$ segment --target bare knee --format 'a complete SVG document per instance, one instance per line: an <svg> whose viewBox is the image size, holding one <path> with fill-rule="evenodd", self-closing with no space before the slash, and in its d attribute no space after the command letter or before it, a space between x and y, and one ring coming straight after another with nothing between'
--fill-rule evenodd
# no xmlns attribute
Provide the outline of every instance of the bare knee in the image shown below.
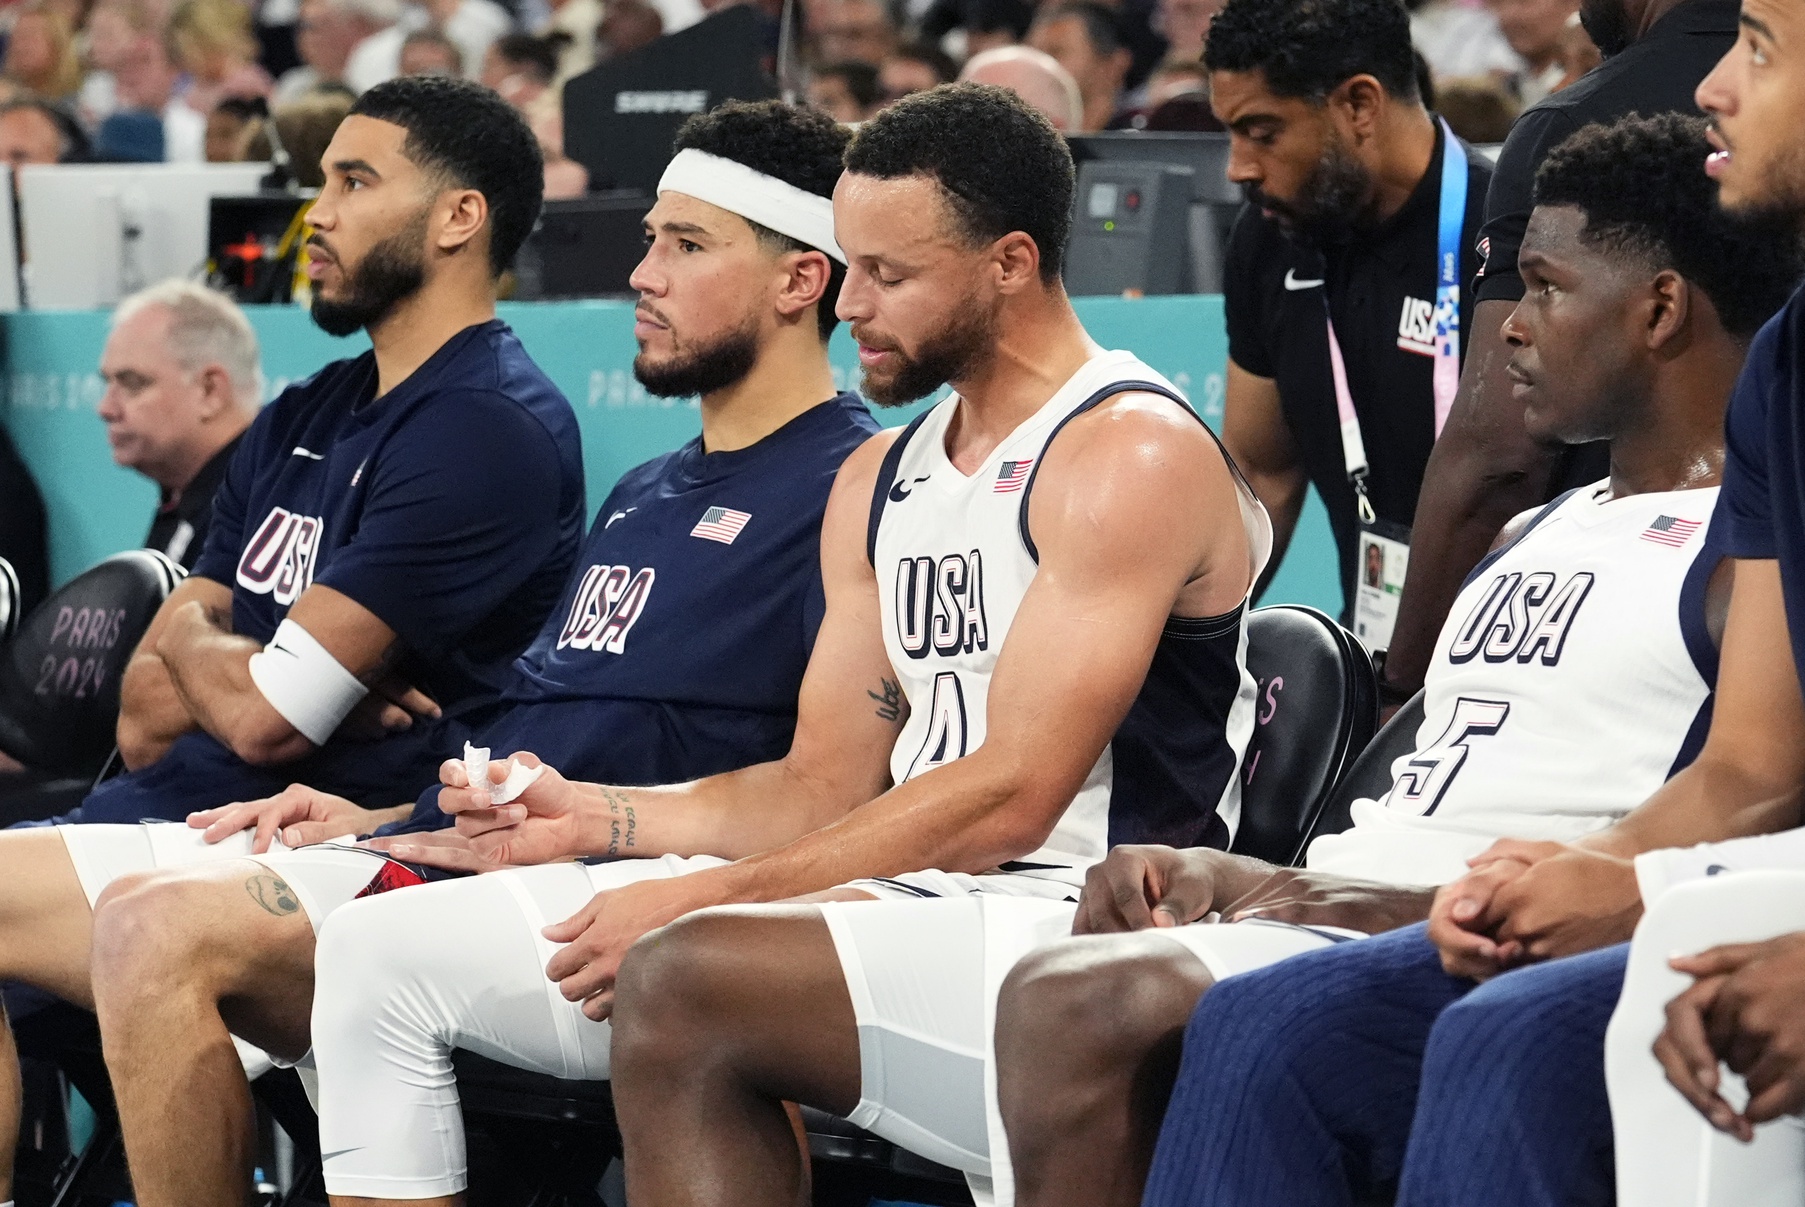
<svg viewBox="0 0 1805 1207"><path fill-rule="evenodd" d="M760 1043L751 1019L762 1017L772 994L794 989L782 977L804 963L800 923L811 921L820 926L820 941L832 948L817 911L808 907L718 907L692 913L642 937L627 953L616 980L612 1048L617 1080L622 1067L660 1065L671 1059L694 1065L699 1059L731 1060Z"/></svg>
<svg viewBox="0 0 1805 1207"><path fill-rule="evenodd" d="M149 991L172 975L180 976L194 967L192 959L198 937L193 884L153 871L123 875L108 885L93 905L92 973L97 993L109 988L113 992Z"/></svg>
<svg viewBox="0 0 1805 1207"><path fill-rule="evenodd" d="M1047 946L1021 959L1005 980L998 1003L996 1040L999 1064L1006 1073L1013 1065L1043 1069L1058 1067L1101 1074L1130 1071L1155 1048L1181 1034L1191 1012L1211 981L1208 973L1192 953L1162 937L1145 935L1083 936Z"/></svg>
<svg viewBox="0 0 1805 1207"><path fill-rule="evenodd" d="M615 1064L625 1059L657 1060L673 1046L692 1046L706 1028L712 984L727 971L736 919L723 911L704 910L681 918L642 937L628 950L617 976L613 1015Z"/></svg>

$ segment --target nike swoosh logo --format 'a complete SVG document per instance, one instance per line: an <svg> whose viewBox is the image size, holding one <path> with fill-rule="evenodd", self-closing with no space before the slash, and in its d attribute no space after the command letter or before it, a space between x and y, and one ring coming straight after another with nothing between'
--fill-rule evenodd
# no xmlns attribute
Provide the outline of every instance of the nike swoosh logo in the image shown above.
<svg viewBox="0 0 1805 1207"><path fill-rule="evenodd" d="M297 446L293 451L292 455L299 456L318 461L323 460L323 455L311 451L303 447Z"/></svg>
<svg viewBox="0 0 1805 1207"><path fill-rule="evenodd" d="M611 528L614 522L623 518L630 513L638 509L635 507L612 513L604 525L604 529Z"/></svg>
<svg viewBox="0 0 1805 1207"><path fill-rule="evenodd" d="M355 1147L321 1153L321 1158L323 1163L350 1153L362 1151L363 1146Z"/></svg>
<svg viewBox="0 0 1805 1207"><path fill-rule="evenodd" d="M888 496L890 501L900 503L910 496L912 490L904 487L900 479L893 484ZM932 475L925 475L912 480L910 487L915 486L927 481Z"/></svg>
<svg viewBox="0 0 1805 1207"><path fill-rule="evenodd" d="M1284 288L1289 291L1301 291L1321 287L1324 283L1323 279L1301 280L1295 278L1295 270L1288 270L1284 280Z"/></svg>

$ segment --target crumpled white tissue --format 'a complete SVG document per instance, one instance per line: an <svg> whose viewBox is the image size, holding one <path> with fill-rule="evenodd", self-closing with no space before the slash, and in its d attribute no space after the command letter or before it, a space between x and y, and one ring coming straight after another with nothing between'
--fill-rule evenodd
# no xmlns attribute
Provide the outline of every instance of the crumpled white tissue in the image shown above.
<svg viewBox="0 0 1805 1207"><path fill-rule="evenodd" d="M543 766L528 767L517 761L513 763L506 779L499 785L489 783L488 771L491 752L489 747L475 747L467 742L464 749L464 764L470 785L488 785L492 803L496 805L504 805L518 798L543 772Z"/></svg>

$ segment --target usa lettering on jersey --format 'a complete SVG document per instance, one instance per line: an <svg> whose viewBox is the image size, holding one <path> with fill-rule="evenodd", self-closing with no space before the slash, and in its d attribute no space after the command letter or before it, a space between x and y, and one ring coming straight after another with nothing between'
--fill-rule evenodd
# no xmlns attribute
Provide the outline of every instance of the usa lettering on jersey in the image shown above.
<svg viewBox="0 0 1805 1207"><path fill-rule="evenodd" d="M636 572L627 566L597 564L589 567L580 583L556 647L624 654L627 636L644 611L656 577L653 567L645 567Z"/></svg>
<svg viewBox="0 0 1805 1207"><path fill-rule="evenodd" d="M246 546L236 572L236 584L255 594L268 594L280 605L291 605L313 582L323 523L320 517L298 515L280 507L272 509Z"/></svg>
<svg viewBox="0 0 1805 1207"><path fill-rule="evenodd" d="M922 659L932 652L945 656L988 650L988 628L984 603L982 562L979 550L972 550L969 556L953 554L937 559L927 556L899 559L896 586L896 619L899 643L911 659Z"/></svg>
<svg viewBox="0 0 1805 1207"><path fill-rule="evenodd" d="M1596 578L1590 571L1575 572L1562 583L1555 572L1525 573L1514 571L1497 575L1460 626L1448 654L1453 664L1463 664L1481 655L1487 662L1500 663L1513 659L1524 665L1538 658L1543 666L1558 666L1568 635Z"/></svg>

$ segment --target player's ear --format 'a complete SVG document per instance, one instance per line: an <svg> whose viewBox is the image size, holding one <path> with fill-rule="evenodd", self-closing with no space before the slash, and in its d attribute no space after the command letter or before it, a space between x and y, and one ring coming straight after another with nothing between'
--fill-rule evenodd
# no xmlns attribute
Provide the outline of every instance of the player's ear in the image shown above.
<svg viewBox="0 0 1805 1207"><path fill-rule="evenodd" d="M486 198L480 191L473 189L450 189L441 194L435 210L437 230L433 242L437 249L448 254L454 254L471 244L486 225L489 216Z"/></svg>
<svg viewBox="0 0 1805 1207"><path fill-rule="evenodd" d="M1690 325L1691 289L1689 282L1673 269L1664 269L1650 283L1647 341L1651 350L1660 350L1682 336Z"/></svg>
<svg viewBox="0 0 1805 1207"><path fill-rule="evenodd" d="M999 238L992 246L992 253L997 269L999 290L1006 294L1018 292L1032 282L1039 283L1040 255L1038 246L1026 232L1014 231Z"/></svg>
<svg viewBox="0 0 1805 1207"><path fill-rule="evenodd" d="M784 256L785 278L780 288L776 304L779 313L788 318L794 317L823 298L830 282L832 266L827 255L816 249Z"/></svg>

